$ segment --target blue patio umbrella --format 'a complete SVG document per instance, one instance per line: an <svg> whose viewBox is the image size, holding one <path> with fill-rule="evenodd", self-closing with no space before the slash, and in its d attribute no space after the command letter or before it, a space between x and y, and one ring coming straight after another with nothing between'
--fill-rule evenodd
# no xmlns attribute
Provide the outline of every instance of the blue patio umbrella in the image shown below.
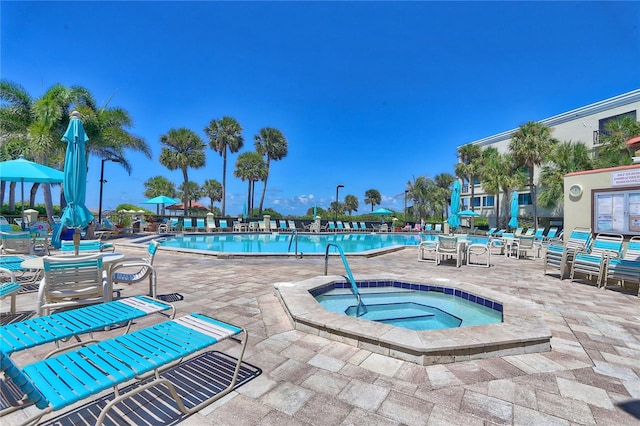
<svg viewBox="0 0 640 426"><path fill-rule="evenodd" d="M452 228L460 227L461 223L458 213L460 212L460 200L461 186L459 181L455 180L453 184L452 192L451 196L450 215L447 220L447 221Z"/></svg>
<svg viewBox="0 0 640 426"><path fill-rule="evenodd" d="M64 167L64 178L63 185L64 194L67 204L61 218L61 227L58 233L54 238L54 245L56 237L59 242L62 227L75 228L74 239L74 243L76 243L76 255L78 250L80 237L79 229L86 226L93 220L93 216L85 206L86 190L86 175L87 169L85 144L88 138L85 132L78 112L74 111L66 131L61 140L67 143Z"/></svg>
<svg viewBox="0 0 640 426"><path fill-rule="evenodd" d="M517 191L513 191L511 199L510 208L510 212L511 218L508 223L509 226L514 229L518 227L519 223L518 222L518 215L519 211L518 198L519 195Z"/></svg>
<svg viewBox="0 0 640 426"><path fill-rule="evenodd" d="M21 157L17 159L0 162L0 181L13 182L21 182L22 204L22 215L24 218L24 182L43 183L61 183L63 180L63 172L25 159Z"/></svg>
<svg viewBox="0 0 640 426"><path fill-rule="evenodd" d="M378 215L382 217L382 222L384 222L384 217L390 215L392 215L394 212L388 209L382 207L372 211L371 214L376 215Z"/></svg>
<svg viewBox="0 0 640 426"><path fill-rule="evenodd" d="M165 205L171 205L180 203L180 201L167 196L161 195L160 196L154 197L143 202L143 203L148 204L156 204L157 206L157 213L158 215L159 206L162 205L163 211L163 216L164 214L164 209Z"/></svg>

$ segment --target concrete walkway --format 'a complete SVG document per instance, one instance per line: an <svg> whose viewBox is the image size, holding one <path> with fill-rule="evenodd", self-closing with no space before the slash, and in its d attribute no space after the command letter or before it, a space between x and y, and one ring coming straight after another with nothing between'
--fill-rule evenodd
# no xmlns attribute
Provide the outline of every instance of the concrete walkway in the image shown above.
<svg viewBox="0 0 640 426"><path fill-rule="evenodd" d="M201 312L246 327L251 335L245 360L263 369L263 374L223 399L184 421L181 425L466 425L508 424L531 425L571 425L575 424L640 425L640 299L634 294L598 289L584 281L559 280L557 270L544 277L541 259L520 260L494 255L492 268L460 267L418 262L416 248L411 248L372 258L349 258L354 274L392 273L442 282L448 279L448 285L471 283L537 303L552 334L552 351L430 366L420 366L294 330L274 291L273 283L297 281L324 274L324 258L308 257L301 259L271 257L228 259L161 251L156 255L159 294L179 292L185 299L176 303L178 313ZM20 364L35 361L44 351L31 351L14 357ZM120 244L114 239L117 251L138 257L144 251ZM20 411L1 420L4 426L14 425L25 417ZM344 270L337 258L329 261L329 274L343 274ZM123 296L145 293L145 284L125 288ZM220 350L233 354L236 347L224 341ZM28 309L29 297L21 296L19 308Z"/></svg>

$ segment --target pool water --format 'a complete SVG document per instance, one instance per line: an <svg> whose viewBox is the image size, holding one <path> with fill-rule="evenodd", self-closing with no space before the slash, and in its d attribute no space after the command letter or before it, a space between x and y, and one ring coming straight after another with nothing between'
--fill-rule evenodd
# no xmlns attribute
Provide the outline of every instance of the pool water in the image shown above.
<svg viewBox="0 0 640 426"><path fill-rule="evenodd" d="M494 302L485 303L486 299L481 299L479 304L477 298L466 294L466 300L461 293L458 297L454 292L446 292L440 287L436 290L416 290L406 289L391 286L379 288L359 288L362 304L358 308L356 298L349 288L334 288L315 295L316 300L329 311L397 326L413 330L431 330L493 324L502 322L502 306Z"/></svg>
<svg viewBox="0 0 640 426"><path fill-rule="evenodd" d="M169 247L193 249L227 253L293 253L295 249L295 242L292 242L292 235L288 233L230 233L226 234L189 235L170 237L163 240L161 245ZM437 238L435 235L384 233L369 234L363 233L344 233L340 234L297 234L298 253L324 253L328 243L340 244L345 253L358 253L372 250L389 248L395 246L417 246L424 240ZM469 237L470 240L481 237Z"/></svg>

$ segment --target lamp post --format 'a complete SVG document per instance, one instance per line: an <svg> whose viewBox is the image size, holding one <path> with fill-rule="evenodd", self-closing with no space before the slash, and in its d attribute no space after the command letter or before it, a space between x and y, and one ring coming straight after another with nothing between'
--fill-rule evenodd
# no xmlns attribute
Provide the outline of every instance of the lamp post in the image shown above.
<svg viewBox="0 0 640 426"><path fill-rule="evenodd" d="M338 212L338 206L339 190L340 188L344 188L344 185L337 185L336 188L335 213L335 219L337 222Z"/></svg>
<svg viewBox="0 0 640 426"><path fill-rule="evenodd" d="M107 182L104 178L104 165L106 161L119 162L117 163L121 162L121 160L117 158L106 158L101 160L101 169L100 180L99 199L98 222L99 223L101 223L102 215L102 204L103 188L103 184Z"/></svg>

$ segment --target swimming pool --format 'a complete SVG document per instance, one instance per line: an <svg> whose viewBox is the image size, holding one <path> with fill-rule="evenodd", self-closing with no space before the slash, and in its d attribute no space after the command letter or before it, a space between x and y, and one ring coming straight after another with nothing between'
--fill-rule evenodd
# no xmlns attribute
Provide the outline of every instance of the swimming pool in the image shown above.
<svg viewBox="0 0 640 426"><path fill-rule="evenodd" d="M357 299L348 287L348 283L334 283L333 287L317 289L311 292L322 307L332 312L397 326L413 330L432 330L492 324L502 322L502 304L476 295L447 287L421 284L413 284L395 281L356 282L361 296L361 305L357 305Z"/></svg>
<svg viewBox="0 0 640 426"><path fill-rule="evenodd" d="M162 239L162 246L179 249L198 250L213 252L249 254L295 254L296 237L288 233L227 233L225 234L190 235L169 237ZM328 243L340 244L344 252L349 254L360 253L367 253L399 247L408 246L417 246L424 240L437 238L436 235L428 234L424 235L393 233L341 233L337 234L297 234L297 252L305 254L324 254ZM481 240L485 237L469 237L470 241Z"/></svg>

